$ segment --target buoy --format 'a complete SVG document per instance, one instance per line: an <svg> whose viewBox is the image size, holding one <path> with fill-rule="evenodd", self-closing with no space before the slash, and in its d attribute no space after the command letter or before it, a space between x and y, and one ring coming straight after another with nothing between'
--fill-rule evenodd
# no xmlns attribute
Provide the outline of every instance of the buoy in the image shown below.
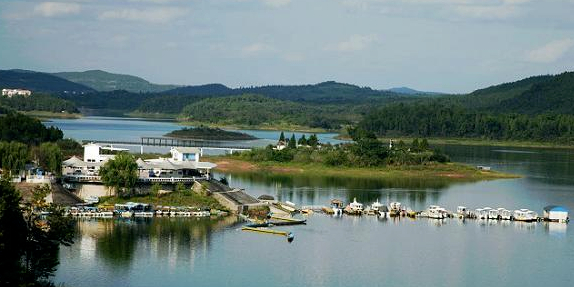
<svg viewBox="0 0 574 287"><path fill-rule="evenodd" d="M294 239L294 234L291 232L289 232L288 236L287 234L287 239L290 244Z"/></svg>

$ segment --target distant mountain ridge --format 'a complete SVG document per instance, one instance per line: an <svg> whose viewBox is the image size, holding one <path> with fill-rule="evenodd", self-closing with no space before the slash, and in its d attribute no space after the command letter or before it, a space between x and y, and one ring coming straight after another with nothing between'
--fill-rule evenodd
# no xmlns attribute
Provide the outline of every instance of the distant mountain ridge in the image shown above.
<svg viewBox="0 0 574 287"><path fill-rule="evenodd" d="M82 84L75 83L47 73L37 72L25 70L18 70L0 70L0 88L17 88L30 90L34 92L51 93L70 93L74 94L79 93L88 93L95 92L95 90Z"/></svg>
<svg viewBox="0 0 574 287"><path fill-rule="evenodd" d="M352 103L365 102L372 100L388 99L405 96L393 92L382 90L376 90L366 87L361 87L354 85L330 81L315 84L299 85L273 85L253 87L230 88L220 84L214 84L199 86L186 86L163 92L163 94L176 95L187 95L191 96L204 95L218 96L225 95L258 94L277 99L298 102L306 102L320 104Z"/></svg>
<svg viewBox="0 0 574 287"><path fill-rule="evenodd" d="M421 91L417 90L407 87L394 87L386 90L388 91L400 94L411 95L430 95L428 96L435 95L443 95L446 93L435 92Z"/></svg>
<svg viewBox="0 0 574 287"><path fill-rule="evenodd" d="M118 90L123 90L136 93L145 93L149 92L153 93L157 92L161 92L173 89L179 86L174 85L154 84L140 77L130 75L110 73L102 70L89 70L82 72L64 72L54 73L52 74L58 77L63 78L69 81L87 86L97 91L104 92Z"/></svg>

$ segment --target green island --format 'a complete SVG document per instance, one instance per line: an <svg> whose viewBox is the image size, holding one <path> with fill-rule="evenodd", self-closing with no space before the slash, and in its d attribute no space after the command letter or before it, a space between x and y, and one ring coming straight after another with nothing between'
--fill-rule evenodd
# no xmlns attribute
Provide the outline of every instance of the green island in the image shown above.
<svg viewBox="0 0 574 287"><path fill-rule="evenodd" d="M313 135L307 140L304 135L297 141L294 136L287 140L282 133L277 146L269 146L233 155L217 156L207 158L218 165L216 170L228 173L247 173L262 172L274 174L297 174L315 176L335 176L345 178L382 178L443 179L455 181L468 181L515 178L520 176L470 166L463 164L451 162L448 156L437 150L433 150L426 139L414 139L409 145L401 140L394 143L390 146L379 140L370 132L353 128L349 131L353 136L353 143L333 145L318 143L317 138Z"/></svg>
<svg viewBox="0 0 574 287"><path fill-rule="evenodd" d="M184 128L170 132L165 135L167 137L179 138L184 139L193 139L216 140L252 140L257 138L245 133L231 131L227 131L219 128L214 128L203 126L197 126L199 127Z"/></svg>

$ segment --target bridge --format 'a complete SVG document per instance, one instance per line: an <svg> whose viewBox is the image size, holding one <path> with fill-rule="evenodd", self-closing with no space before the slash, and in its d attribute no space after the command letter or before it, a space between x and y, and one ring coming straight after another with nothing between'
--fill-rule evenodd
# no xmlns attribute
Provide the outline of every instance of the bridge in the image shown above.
<svg viewBox="0 0 574 287"><path fill-rule="evenodd" d="M105 140L89 140L91 139L82 140L82 144L94 143L114 145L135 146L140 146L141 153L143 154L143 147L146 146L173 147L194 147L199 148L201 153L205 150L224 150L232 153L235 151L247 151L252 149L252 146L243 145L246 143L244 142L239 143L236 141L223 141L215 140L193 139L182 139L162 137L141 137L139 141L127 141Z"/></svg>

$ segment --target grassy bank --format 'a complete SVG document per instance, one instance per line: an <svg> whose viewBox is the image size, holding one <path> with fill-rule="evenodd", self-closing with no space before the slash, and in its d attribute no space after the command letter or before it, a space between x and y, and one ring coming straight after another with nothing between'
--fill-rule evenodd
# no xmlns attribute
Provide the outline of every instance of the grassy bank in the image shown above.
<svg viewBox="0 0 574 287"><path fill-rule="evenodd" d="M434 163L427 165L412 165L365 168L333 167L320 164L312 164L268 162L250 162L227 156L216 156L203 159L217 164L217 171L229 173L238 173L261 172L277 174L300 174L322 176L332 176L354 178L386 178L391 179L395 178L434 179L441 178L456 181L468 181L501 179L518 178L521 176L493 171L480 171L473 167L458 163Z"/></svg>
<svg viewBox="0 0 574 287"><path fill-rule="evenodd" d="M437 144L441 145L445 144L452 145L488 146L511 147L541 148L555 148L574 149L574 145L570 145L565 143L539 142L535 141L523 141L501 140L476 139L468 138L426 138L430 144ZM383 137L378 140L381 140L387 142L392 138L395 143L401 140L408 144L416 138L412 137ZM350 135L342 134L334 138L342 140L351 140Z"/></svg>
<svg viewBox="0 0 574 287"><path fill-rule="evenodd" d="M174 192L160 196L160 197L149 195L140 195L128 197L100 197L100 205L109 205L120 204L130 202L137 202L151 204L155 206L161 205L164 206L187 206L201 208L208 207L212 209L226 210L226 208L221 205L211 196L206 196L190 191L186 191L184 192Z"/></svg>
<svg viewBox="0 0 574 287"><path fill-rule="evenodd" d="M56 118L67 119L77 119L82 117L83 116L79 113L62 113L43 111L22 111L20 112L28 116L37 118L42 119Z"/></svg>

